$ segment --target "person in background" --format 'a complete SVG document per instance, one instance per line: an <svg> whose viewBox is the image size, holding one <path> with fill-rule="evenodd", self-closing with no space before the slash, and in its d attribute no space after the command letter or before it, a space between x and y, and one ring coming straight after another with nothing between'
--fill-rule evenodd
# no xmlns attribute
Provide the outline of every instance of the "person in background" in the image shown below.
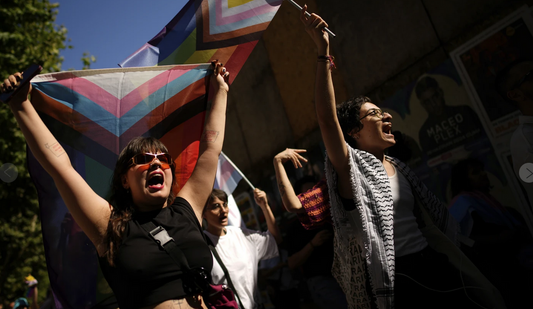
<svg viewBox="0 0 533 309"><path fill-rule="evenodd" d="M254 192L254 200L262 210L269 230L265 232L250 230L228 225L228 196L226 192L214 188L203 210L203 217L207 222L207 228L204 232L210 240L228 271L229 275L244 308L248 309L259 308L260 304L257 286L259 261L272 258L278 256L278 245L281 241L281 234L267 200L266 193L256 188ZM214 284L228 284L223 270L213 256L213 265L211 276Z"/></svg>
<svg viewBox="0 0 533 309"><path fill-rule="evenodd" d="M288 265L290 269L301 271L312 299L321 308L347 308L346 298L341 288L331 273L333 261L333 230L331 224L327 224L308 230L309 224L304 228L298 220L289 226L285 240L289 249ZM298 180L294 187L291 185L284 167L284 163L291 162L295 168L302 168L300 161L308 162L301 154L307 151L303 149L292 149L288 148L274 156L274 166L277 180L284 207L288 209L296 209L297 214L305 213L304 209L312 207L314 195L313 188L316 184L314 177L308 176ZM306 216L302 216L304 221Z"/></svg>
<svg viewBox="0 0 533 309"><path fill-rule="evenodd" d="M490 193L491 185L483 164L479 159L469 158L458 162L452 167L451 184L453 198L449 206L449 211L461 225L461 234L473 240L472 246L464 247L463 251L501 292L509 308L517 308L526 301L528 294L533 288L533 256L532 252L533 246L532 238L521 215L514 209L503 205Z"/></svg>
<svg viewBox="0 0 533 309"><path fill-rule="evenodd" d="M349 308L428 308L479 307L465 293L459 271L450 262L448 256L432 248L435 244L447 245L453 256L461 255L456 238L459 226L449 214L445 205L432 194L419 179L403 162L385 155L385 150L395 144L392 128L392 116L373 104L368 97L358 96L336 106L331 71L335 66L329 48L329 38L323 27L329 26L316 13L306 17L306 5L299 16L317 48L317 62L315 88L315 106L318 122L327 153L326 166L326 176L330 199L329 207L334 229L334 258L332 273L345 293ZM487 297L499 294L482 275L478 274L481 281L488 285L490 291ZM428 220L421 223L414 212L426 214ZM466 265L468 259L462 256ZM485 297L477 301L486 301Z"/></svg>
<svg viewBox="0 0 533 309"><path fill-rule="evenodd" d="M13 304L13 309L30 309L29 303L26 298L21 297L21 298L16 299ZM34 309L35 308L31 308L32 309Z"/></svg>

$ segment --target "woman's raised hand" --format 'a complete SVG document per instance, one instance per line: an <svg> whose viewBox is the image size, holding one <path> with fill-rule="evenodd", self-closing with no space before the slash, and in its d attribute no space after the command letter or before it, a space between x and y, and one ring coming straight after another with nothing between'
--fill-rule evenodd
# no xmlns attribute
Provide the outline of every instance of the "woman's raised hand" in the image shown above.
<svg viewBox="0 0 533 309"><path fill-rule="evenodd" d="M6 79L4 81L0 86L0 93L4 93L8 92L15 91L19 85L22 78L22 73L18 72L11 75ZM12 103L19 104L25 101L28 97L28 95L31 90L31 83L28 82L24 87L24 89L22 89L14 96L13 96L9 102L10 104Z"/></svg>
<svg viewBox="0 0 533 309"><path fill-rule="evenodd" d="M263 208L267 206L268 204L267 196L265 192L264 191L257 188L255 188L254 193L254 197L255 201L259 206Z"/></svg>
<svg viewBox="0 0 533 309"><path fill-rule="evenodd" d="M218 89L221 89L226 91L227 93L229 90L229 73L223 65L222 63L221 63L217 60L213 60L211 63L212 68L214 72L211 78L212 82L216 85L218 85Z"/></svg>
<svg viewBox="0 0 533 309"><path fill-rule="evenodd" d="M307 159L300 155L300 153L304 153L307 151L304 149L297 149L285 148L287 149L277 154L274 158L274 160L278 160L279 162L284 163L290 160L293 164L295 168L299 168L302 167L301 161L302 161L306 163L309 161Z"/></svg>
<svg viewBox="0 0 533 309"><path fill-rule="evenodd" d="M328 33L323 28L328 27L328 25L321 17L314 13L311 13L311 16L306 16L307 9L307 5L304 5L300 15L300 19L303 23L305 25L305 29L315 43L318 49L318 53L324 55L329 54L329 37Z"/></svg>

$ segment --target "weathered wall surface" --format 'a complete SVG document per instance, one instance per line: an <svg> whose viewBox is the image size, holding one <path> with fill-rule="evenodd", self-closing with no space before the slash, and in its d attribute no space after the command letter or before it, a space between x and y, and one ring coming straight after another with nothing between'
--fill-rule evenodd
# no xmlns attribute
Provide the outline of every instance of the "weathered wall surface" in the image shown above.
<svg viewBox="0 0 533 309"><path fill-rule="evenodd" d="M341 102L350 96L361 94L368 95L378 104L448 58L450 52L523 5L531 5L533 1L477 0L468 1L460 0L376 0L372 1L316 0L307 2L310 11L316 12L324 18L337 37L331 39L331 54L335 56L336 69L333 73L337 102ZM290 3L284 2L231 88L226 137L224 151L256 185L264 184L269 176L273 175L272 159L275 154L287 147L311 148L321 142L313 102L314 81L316 65L316 52L313 43L304 30L299 18L299 13Z"/></svg>

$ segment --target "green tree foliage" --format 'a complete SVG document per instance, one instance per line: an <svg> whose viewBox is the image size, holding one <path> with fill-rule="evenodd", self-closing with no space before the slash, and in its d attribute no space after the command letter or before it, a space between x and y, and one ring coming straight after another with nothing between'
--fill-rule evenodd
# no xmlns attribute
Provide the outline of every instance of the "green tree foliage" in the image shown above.
<svg viewBox="0 0 533 309"><path fill-rule="evenodd" d="M45 260L36 190L31 181L26 165L26 144L11 112L5 104L0 104L0 166L6 163L14 164L19 172L15 181L7 183L0 180L0 304L25 296L26 288L24 277L31 273L39 282L39 296L40 302L44 299L49 283ZM52 4L47 0L0 0L0 78L4 79L13 72L22 71L33 63L41 64L46 72L60 71L62 59L59 54L61 49L66 48L65 44L67 31L65 27L55 25L58 4Z"/></svg>
<svg viewBox="0 0 533 309"><path fill-rule="evenodd" d="M84 52L82 57L81 60L83 64L83 70L88 69L90 69L90 67L92 63L96 62L96 58L94 55L90 55L90 53L88 52Z"/></svg>

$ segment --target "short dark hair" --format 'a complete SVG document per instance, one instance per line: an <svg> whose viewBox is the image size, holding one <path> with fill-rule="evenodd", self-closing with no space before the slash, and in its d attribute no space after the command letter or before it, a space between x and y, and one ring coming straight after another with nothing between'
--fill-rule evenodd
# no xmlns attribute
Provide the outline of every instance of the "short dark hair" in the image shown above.
<svg viewBox="0 0 533 309"><path fill-rule="evenodd" d="M505 101L514 105L515 107L518 103L508 98L507 96L507 92L514 89L514 85L509 84L511 76L511 70L518 65L527 62L533 62L533 60L521 58L514 61L510 63L497 73L495 81L495 86L498 93Z"/></svg>
<svg viewBox="0 0 533 309"><path fill-rule="evenodd" d="M364 127L360 119L360 112L361 106L365 103L372 103L371 99L368 97L360 95L343 102L337 106L337 115L345 140L348 144L354 148L356 148L356 143L355 139L350 136L350 132L354 129L360 130Z"/></svg>
<svg viewBox="0 0 533 309"><path fill-rule="evenodd" d="M203 213L204 212L206 211L207 205L209 205L214 198L218 198L220 200L225 203L228 203L228 196L226 192L222 190L218 189L213 189L204 207Z"/></svg>
<svg viewBox="0 0 533 309"><path fill-rule="evenodd" d="M429 76L425 76L417 82L417 84L415 88L415 92L418 99L420 99L420 96L427 90L433 88L438 88L440 87L437 81L433 78Z"/></svg>

